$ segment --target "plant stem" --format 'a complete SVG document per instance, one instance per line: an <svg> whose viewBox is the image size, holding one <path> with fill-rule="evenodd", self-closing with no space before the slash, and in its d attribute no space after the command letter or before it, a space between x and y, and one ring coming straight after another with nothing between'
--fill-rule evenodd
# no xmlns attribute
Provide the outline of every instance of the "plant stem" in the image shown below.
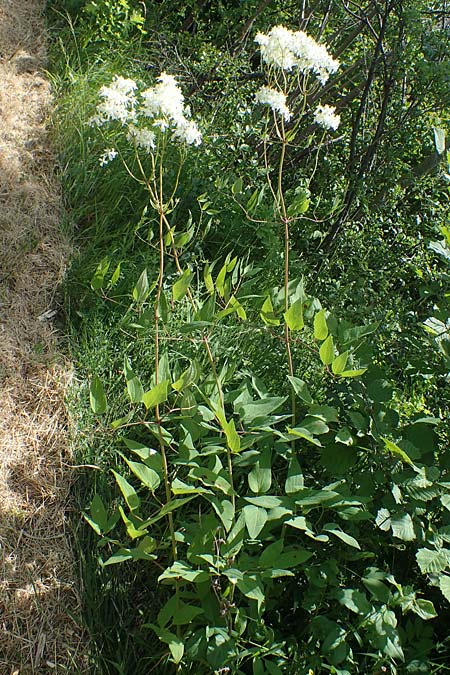
<svg viewBox="0 0 450 675"><path fill-rule="evenodd" d="M160 319L159 308L164 278L164 212L163 178L162 154L159 163L158 189L159 229L159 268L157 290L155 305L154 319L155 323L155 385L159 384L159 325ZM159 403L155 409L155 416L158 429L159 443L163 466L163 473L166 501L166 505L170 504L172 500L169 475L169 470L163 437ZM171 541L173 560L177 561L177 548L173 518L173 514L169 511L168 519Z"/></svg>
<svg viewBox="0 0 450 675"><path fill-rule="evenodd" d="M284 225L284 281L285 303L285 310L287 313L289 306L289 219L284 198L282 181L287 142L283 118L281 124L281 133L282 143L281 152L278 170L278 205L281 215L281 219ZM285 321L284 332L284 338L288 363L289 375L293 376L294 372L291 348L290 331L288 324ZM291 387L291 400L292 426L295 426L296 409L295 393Z"/></svg>

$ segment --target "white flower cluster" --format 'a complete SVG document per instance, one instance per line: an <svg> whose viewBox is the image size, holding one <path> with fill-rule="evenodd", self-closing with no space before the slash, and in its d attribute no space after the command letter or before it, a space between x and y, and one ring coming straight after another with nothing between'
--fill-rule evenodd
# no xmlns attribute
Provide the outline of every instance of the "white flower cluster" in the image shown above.
<svg viewBox="0 0 450 675"><path fill-rule="evenodd" d="M175 138L189 145L201 145L201 134L195 122L189 119L190 115L189 107L184 105L184 97L174 77L163 72L160 76L156 85L140 93L141 102L140 106L136 93L138 86L134 80L124 78L116 75L109 86L103 86L98 93L103 100L97 105L97 113L89 122L99 126L111 121L119 121L123 126L128 125L127 137L129 141L150 153L155 147L157 129L162 133L171 128ZM112 159L110 151L106 151L100 160L102 166ZM137 126L138 119L142 126ZM152 128L148 128L149 120Z"/></svg>
<svg viewBox="0 0 450 675"><path fill-rule="evenodd" d="M124 78L116 75L109 86L102 86L99 92L99 96L104 100L97 106L97 115L91 119L91 123L100 125L109 121L119 121L125 125L130 119L134 119L136 115L135 110L136 98L134 92L137 88L137 84L133 80Z"/></svg>
<svg viewBox="0 0 450 675"><path fill-rule="evenodd" d="M155 134L152 130L145 128L141 129L131 124L128 129L127 139L131 142L133 142L139 147L147 151L147 152L151 152L155 147L155 142L156 138Z"/></svg>
<svg viewBox="0 0 450 675"><path fill-rule="evenodd" d="M274 112L277 112L282 115L286 121L289 121L292 115L286 103L286 96L285 94L267 86L262 86L256 93L255 98L258 103L268 104Z"/></svg>
<svg viewBox="0 0 450 675"><path fill-rule="evenodd" d="M335 114L336 108L328 105L319 105L316 109L314 115L314 122L326 129L336 130L340 123L340 116Z"/></svg>
<svg viewBox="0 0 450 675"><path fill-rule="evenodd" d="M153 87L142 92L143 105L141 110L146 117L156 118L153 123L163 131L171 124L174 128L174 136L190 145L200 145L201 141L201 135L196 123L188 119L190 112L189 107L185 106L184 101L184 97L176 82L174 77L163 72L158 79L158 83Z"/></svg>
<svg viewBox="0 0 450 675"><path fill-rule="evenodd" d="M99 159L100 166L102 166L102 167L106 165L111 161L112 161L118 156L118 152L113 148L108 148L110 149L106 149Z"/></svg>
<svg viewBox="0 0 450 675"><path fill-rule="evenodd" d="M302 31L294 32L282 26L274 26L267 35L258 32L255 41L259 44L262 58L265 63L281 68L287 71L297 68L303 72L311 72L317 75L322 85L326 82L330 74L336 72L339 66L339 62L331 57L325 45L317 42L310 36Z"/></svg>

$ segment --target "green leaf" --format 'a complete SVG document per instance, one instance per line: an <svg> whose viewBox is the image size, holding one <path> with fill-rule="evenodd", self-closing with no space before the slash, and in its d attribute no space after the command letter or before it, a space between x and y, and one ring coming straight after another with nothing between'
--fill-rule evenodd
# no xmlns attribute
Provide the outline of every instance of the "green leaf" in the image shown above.
<svg viewBox="0 0 450 675"><path fill-rule="evenodd" d="M265 567L274 567L277 562L278 558L281 553L283 549L284 545L283 539L279 539L273 543L269 544L260 555L259 562L260 566Z"/></svg>
<svg viewBox="0 0 450 675"><path fill-rule="evenodd" d="M334 344L332 335L329 335L325 340L321 346L319 350L319 355L321 360L324 365L328 365L332 363L334 359Z"/></svg>
<svg viewBox="0 0 450 675"><path fill-rule="evenodd" d="M201 583L209 580L209 574L204 570L194 568L183 561L176 561L169 567L158 577L158 581L161 581L173 579L182 579L191 583Z"/></svg>
<svg viewBox="0 0 450 675"><path fill-rule="evenodd" d="M204 613L204 611L201 607L197 607L192 605L188 605L181 602L173 618L173 624L176 626L190 624L193 619L198 616Z"/></svg>
<svg viewBox="0 0 450 675"><path fill-rule="evenodd" d="M240 177L238 177L233 184L231 190L233 195L239 194L242 192L243 186L243 179Z"/></svg>
<svg viewBox="0 0 450 675"><path fill-rule="evenodd" d="M304 402L308 404L312 404L313 400L311 395L305 382L299 378L292 376L287 376L295 392Z"/></svg>
<svg viewBox="0 0 450 675"><path fill-rule="evenodd" d="M158 304L158 317L165 323L167 322L169 311L169 307L166 295L163 289L161 291Z"/></svg>
<svg viewBox="0 0 450 675"><path fill-rule="evenodd" d="M115 564L119 564L128 560L132 560L133 557L130 549L122 548L118 550L105 561L100 563L102 567L109 566Z"/></svg>
<svg viewBox="0 0 450 675"><path fill-rule="evenodd" d="M255 493L266 493L270 488L272 480L271 461L271 452L270 448L264 448L260 455L256 464L248 475L248 482L250 490Z"/></svg>
<svg viewBox="0 0 450 675"><path fill-rule="evenodd" d="M193 274L190 269L186 269L173 285L172 290L172 297L175 302L181 300L186 294L190 284Z"/></svg>
<svg viewBox="0 0 450 675"><path fill-rule="evenodd" d="M178 636L163 628L160 628L153 624L146 624L146 627L150 627L155 633L161 641L168 645L170 651L173 659L176 664L180 663L183 657L184 653L184 643Z"/></svg>
<svg viewBox="0 0 450 675"><path fill-rule="evenodd" d="M260 495L262 496L248 497L243 497L247 502L266 509L273 509L282 505L283 503L283 498L272 495Z"/></svg>
<svg viewBox="0 0 450 675"><path fill-rule="evenodd" d="M349 378L356 377L360 376L366 372L367 368L362 368L360 369L356 369L344 371L339 373L340 377L345 377Z"/></svg>
<svg viewBox="0 0 450 675"><path fill-rule="evenodd" d="M323 309L314 315L314 338L318 340L322 341L326 339L328 335L328 326L326 320L325 310Z"/></svg>
<svg viewBox="0 0 450 675"><path fill-rule="evenodd" d="M143 393L143 388L141 383L139 379L134 372L131 366L130 360L126 356L124 359L124 373L126 380L128 393L131 403L137 403L141 402Z"/></svg>
<svg viewBox="0 0 450 675"><path fill-rule="evenodd" d="M90 404L92 411L96 414L102 414L106 411L107 407L107 401L103 385L97 375L94 375L91 380L90 385Z"/></svg>
<svg viewBox="0 0 450 675"><path fill-rule="evenodd" d="M450 602L450 576L446 575L441 575L439 579L439 587L442 593L446 599Z"/></svg>
<svg viewBox="0 0 450 675"><path fill-rule="evenodd" d="M103 285L105 277L109 269L110 265L110 261L108 257L104 257L99 263L91 280L91 288L94 290L99 290Z"/></svg>
<svg viewBox="0 0 450 675"><path fill-rule="evenodd" d="M225 281L227 270L227 262L226 264L225 262L216 278L215 285L217 291L219 295L223 298L225 295Z"/></svg>
<svg viewBox="0 0 450 675"><path fill-rule="evenodd" d="M349 351L346 351L336 357L332 362L332 373L339 375L344 371L348 358Z"/></svg>
<svg viewBox="0 0 450 675"><path fill-rule="evenodd" d="M228 422L223 411L216 407L216 416L225 434L227 441L228 445L232 453L238 453L240 450L240 439L237 433L235 428L235 424L233 419Z"/></svg>
<svg viewBox="0 0 450 675"><path fill-rule="evenodd" d="M140 504L140 500L135 490L126 479L115 471L111 470L122 493L124 497L127 504L131 511L136 510Z"/></svg>
<svg viewBox="0 0 450 675"><path fill-rule="evenodd" d="M319 447L323 446L318 439L314 438L313 434L308 428L304 427L296 427L294 428L288 428L287 430L289 434L297 437L302 438Z"/></svg>
<svg viewBox="0 0 450 675"><path fill-rule="evenodd" d="M114 271L109 282L108 283L108 288L112 288L118 281L120 277L121 269L121 263L119 262Z"/></svg>
<svg viewBox="0 0 450 675"><path fill-rule="evenodd" d="M443 155L446 149L446 134L445 129L434 127L433 126L435 145L436 151L439 155Z"/></svg>
<svg viewBox="0 0 450 675"><path fill-rule="evenodd" d="M95 494L90 504L89 510L93 521L97 524L100 531L98 533L104 532L107 528L108 524L108 517L106 509L103 502L101 498L98 494Z"/></svg>
<svg viewBox="0 0 450 675"><path fill-rule="evenodd" d="M303 329L304 325L303 310L303 304L304 304L302 299L299 299L294 302L284 314L284 319L290 330L294 331Z"/></svg>
<svg viewBox="0 0 450 675"><path fill-rule="evenodd" d="M437 617L438 615L432 601L427 600L423 599L416 599L413 604L413 609L414 613L424 620L429 620Z"/></svg>
<svg viewBox="0 0 450 675"><path fill-rule="evenodd" d="M296 217L303 214L308 210L310 203L309 192L301 188L296 188L295 192L295 196L293 200L287 209L287 214L291 217Z"/></svg>
<svg viewBox="0 0 450 675"><path fill-rule="evenodd" d="M354 440L353 439L352 435L348 427L344 427L338 431L335 436L336 443L340 443L349 446L353 445Z"/></svg>
<svg viewBox="0 0 450 675"><path fill-rule="evenodd" d="M247 505L242 510L244 515L245 523L248 532L251 539L256 539L266 523L268 519L268 517L266 509L252 505Z"/></svg>
<svg viewBox="0 0 450 675"><path fill-rule="evenodd" d="M423 575L429 573L434 574L442 571L449 566L450 560L449 551L444 549L438 550L433 550L426 548L420 548L416 554L416 560Z"/></svg>
<svg viewBox="0 0 450 675"><path fill-rule="evenodd" d="M157 472L146 465L142 463L131 461L124 457L125 460L131 470L141 483L152 491L156 490L160 484L161 480Z"/></svg>
<svg viewBox="0 0 450 675"><path fill-rule="evenodd" d="M262 587L261 582L253 576L247 575L242 579L237 579L236 585L240 591L244 596L257 602L258 610L259 612L262 607L265 600L264 591Z"/></svg>
<svg viewBox="0 0 450 675"><path fill-rule="evenodd" d="M206 263L203 274L205 286L208 293L211 295L214 293L214 283L212 278L211 271L212 267L207 263Z"/></svg>
<svg viewBox="0 0 450 675"><path fill-rule="evenodd" d="M348 545L360 550L361 548L359 544L355 538L348 534L342 531L339 526L334 523L327 523L323 528L323 530L332 534L341 540Z"/></svg>
<svg viewBox="0 0 450 675"><path fill-rule="evenodd" d="M215 511L219 517L227 533L231 528L233 524L234 520L235 513L233 505L231 501L225 499L221 500L215 497L209 497L209 501L210 501Z"/></svg>
<svg viewBox="0 0 450 675"><path fill-rule="evenodd" d="M166 401L168 397L168 390L169 380L164 380L156 385L150 390L142 394L141 399L145 406L147 410L155 407Z"/></svg>
<svg viewBox="0 0 450 675"><path fill-rule="evenodd" d="M285 492L289 495L298 492L304 488L304 479L301 467L296 457L293 457L290 461L288 471L287 478L285 482Z"/></svg>
<svg viewBox="0 0 450 675"><path fill-rule="evenodd" d="M339 589L336 593L337 600L349 610L357 614L365 616L369 614L372 610L371 604L369 603L365 594L355 589Z"/></svg>
<svg viewBox="0 0 450 675"><path fill-rule="evenodd" d="M415 466L414 464L407 454L393 442L386 438L382 437L384 443L387 450L395 457L401 459L405 463L413 467Z"/></svg>
<svg viewBox="0 0 450 675"><path fill-rule="evenodd" d="M259 419L263 419L275 412L287 399L287 397L268 397L246 403L239 406L239 413L242 419L245 424L250 424Z"/></svg>
<svg viewBox="0 0 450 675"><path fill-rule="evenodd" d="M142 304L150 293L150 288L146 269L144 269L139 278L132 292L132 297L138 304Z"/></svg>
<svg viewBox="0 0 450 675"><path fill-rule="evenodd" d="M391 525L392 531L394 536L404 541L413 541L416 537L414 529L413 522L410 515L408 513L400 515L391 515Z"/></svg>
<svg viewBox="0 0 450 675"><path fill-rule="evenodd" d="M271 299L269 295L268 295L265 300L262 306L261 310L260 315L263 321L266 325L270 325L277 326L280 324L280 320L275 316L273 307Z"/></svg>
<svg viewBox="0 0 450 675"><path fill-rule="evenodd" d="M123 507L119 505L118 509L121 517L123 521L126 526L128 536L133 539L139 538L144 536L147 532L145 526L142 522L138 522L133 518L131 513L129 518L125 513Z"/></svg>
<svg viewBox="0 0 450 675"><path fill-rule="evenodd" d="M450 511L450 496L449 494L445 494L440 497L441 504L449 511Z"/></svg>

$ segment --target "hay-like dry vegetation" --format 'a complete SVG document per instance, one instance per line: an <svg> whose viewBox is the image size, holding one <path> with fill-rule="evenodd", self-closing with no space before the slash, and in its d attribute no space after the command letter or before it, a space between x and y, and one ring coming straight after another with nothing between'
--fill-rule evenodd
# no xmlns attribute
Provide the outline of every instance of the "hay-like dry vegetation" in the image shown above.
<svg viewBox="0 0 450 675"><path fill-rule="evenodd" d="M49 149L45 123L51 102L50 87L41 70L45 62L44 2L40 0L0 0L0 393L0 675L59 672L88 672L83 664L84 638L76 621L79 605L72 554L66 526L67 499L71 478L67 445L63 396L71 371L57 353L54 319L57 309L55 293L63 273L69 250L58 229L61 211L57 182L52 178L53 158Z"/></svg>

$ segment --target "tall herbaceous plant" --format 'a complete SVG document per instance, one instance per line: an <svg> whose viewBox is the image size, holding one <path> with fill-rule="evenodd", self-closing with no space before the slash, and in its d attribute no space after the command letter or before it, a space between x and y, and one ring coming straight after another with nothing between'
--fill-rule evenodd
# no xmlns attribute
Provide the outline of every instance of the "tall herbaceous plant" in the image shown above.
<svg viewBox="0 0 450 675"><path fill-rule="evenodd" d="M363 501L353 494L345 478L328 484L305 466L317 450L352 444L349 430L340 426L336 408L316 402L296 363L296 354L307 348L330 382L344 382L363 373L354 348L376 325L345 333L317 300L306 293L301 279L290 278L290 227L305 218L312 200L310 181L285 195L284 178L286 156L300 129L313 126L317 168L324 137L335 132L341 122L334 107L317 104L321 88L340 66L324 46L303 32L277 26L257 37L265 80L254 96L255 114L263 110L266 118L261 155L273 210L273 220L284 234L284 274L278 287L267 290L256 269L235 257L195 265L190 252L200 225L179 215L179 187L187 152L201 152L202 134L174 76L163 72L151 88L118 75L99 91L99 102L91 123L106 139L100 163L108 171L110 162L119 162L148 195L144 220L149 226L148 242L157 261L156 272L143 270L132 291L126 326L154 344L154 360L145 372L137 373L125 353L122 374L130 402L122 417L113 422L124 471L113 471L122 503L108 506L96 494L85 517L99 535L104 566L135 560L146 561L156 572L164 601L157 612L150 607L144 629L154 632L161 642L161 652L155 655L153 667L181 673L308 673L324 664L329 669L352 660L352 643L341 624L323 619L319 576L339 549L347 560L359 553L358 526L367 518ZM286 356L278 363L275 354L273 368L284 373L283 391L269 391L238 347L223 352L217 336L222 331L237 338L258 332L269 345L280 340ZM94 376L90 389L92 410L105 414L107 399L102 382ZM367 633L369 663L381 663L379 639ZM358 627L363 632L374 607L367 601ZM233 186L233 198L239 200L244 190L239 178ZM316 600L302 601L308 585L315 588ZM200 213L207 209L205 196L199 196ZM109 282L112 286L121 273L118 267ZM101 287L101 268L95 286Z"/></svg>

